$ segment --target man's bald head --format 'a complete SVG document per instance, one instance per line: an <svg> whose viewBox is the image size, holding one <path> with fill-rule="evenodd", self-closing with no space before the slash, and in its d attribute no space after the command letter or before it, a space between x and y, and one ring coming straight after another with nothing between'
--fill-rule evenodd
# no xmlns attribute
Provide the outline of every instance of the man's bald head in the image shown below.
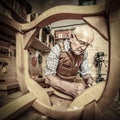
<svg viewBox="0 0 120 120"><path fill-rule="evenodd" d="M79 41L80 40L84 42L86 42L90 44L93 40L94 38L94 34L92 28L91 28L88 26L82 25L84 26L80 26L76 27L75 31L74 29L74 33L77 37Z"/></svg>
<svg viewBox="0 0 120 120"><path fill-rule="evenodd" d="M71 33L71 41L70 39L71 43L71 47L74 54L79 55L84 53L84 52L87 48L92 42L94 38L94 34L92 28L88 27L90 26L83 25L83 26L76 27L76 28L73 33L72 35Z"/></svg>

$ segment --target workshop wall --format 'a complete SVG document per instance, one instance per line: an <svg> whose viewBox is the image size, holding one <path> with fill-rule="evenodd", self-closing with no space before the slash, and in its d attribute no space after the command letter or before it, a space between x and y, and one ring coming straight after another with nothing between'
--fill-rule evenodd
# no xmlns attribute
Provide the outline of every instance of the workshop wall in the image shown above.
<svg viewBox="0 0 120 120"><path fill-rule="evenodd" d="M8 42L6 42L0 39L0 81L7 81L5 82L10 81L16 81L16 50L15 46Z"/></svg>

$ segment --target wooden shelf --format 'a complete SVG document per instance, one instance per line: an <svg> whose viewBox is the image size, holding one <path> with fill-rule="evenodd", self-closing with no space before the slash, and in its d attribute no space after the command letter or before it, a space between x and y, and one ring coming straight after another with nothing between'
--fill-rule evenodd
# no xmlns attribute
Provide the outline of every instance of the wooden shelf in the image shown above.
<svg viewBox="0 0 120 120"><path fill-rule="evenodd" d="M9 58L9 56L1 55L0 56L0 57L5 58Z"/></svg>
<svg viewBox="0 0 120 120"><path fill-rule="evenodd" d="M31 47L37 50L40 50L42 52L50 52L50 48L45 45L45 43L41 42L40 42L38 38L35 38L31 45Z"/></svg>
<svg viewBox="0 0 120 120"><path fill-rule="evenodd" d="M5 7L12 12L12 14L15 20L19 22L26 23L27 23L27 20L22 16L14 9L13 8L13 7L8 4L5 0L3 0L1 1L4 6Z"/></svg>
<svg viewBox="0 0 120 120"><path fill-rule="evenodd" d="M0 82L0 90L8 90L12 89L17 88L19 87L18 82Z"/></svg>
<svg viewBox="0 0 120 120"><path fill-rule="evenodd" d="M67 37L63 37L61 38L55 38L55 40L59 40L66 39L70 39Z"/></svg>

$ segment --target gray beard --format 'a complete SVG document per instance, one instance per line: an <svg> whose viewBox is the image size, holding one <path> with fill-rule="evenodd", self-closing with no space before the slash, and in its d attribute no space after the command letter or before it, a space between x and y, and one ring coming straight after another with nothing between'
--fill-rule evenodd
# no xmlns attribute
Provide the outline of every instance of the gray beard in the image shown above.
<svg viewBox="0 0 120 120"><path fill-rule="evenodd" d="M75 51L79 51L81 53L78 55L83 55L84 53L84 51L74 50L69 50L72 51L75 55Z"/></svg>

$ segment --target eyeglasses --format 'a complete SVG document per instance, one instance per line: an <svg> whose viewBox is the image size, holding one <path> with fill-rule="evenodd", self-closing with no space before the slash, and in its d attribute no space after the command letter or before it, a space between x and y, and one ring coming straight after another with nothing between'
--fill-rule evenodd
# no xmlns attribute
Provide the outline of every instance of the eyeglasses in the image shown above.
<svg viewBox="0 0 120 120"><path fill-rule="evenodd" d="M84 41L78 39L75 33L74 35L76 39L80 44L82 46L86 46L87 47L91 45L92 47L92 45L86 42L82 42Z"/></svg>

